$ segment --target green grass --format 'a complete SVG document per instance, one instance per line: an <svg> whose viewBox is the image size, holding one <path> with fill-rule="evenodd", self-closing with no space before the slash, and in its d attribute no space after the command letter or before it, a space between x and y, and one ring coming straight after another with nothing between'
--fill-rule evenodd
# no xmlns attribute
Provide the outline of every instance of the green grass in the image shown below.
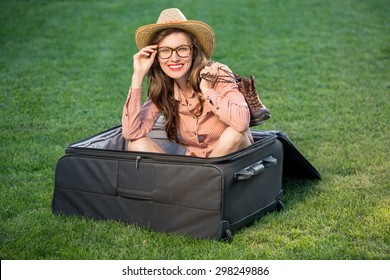
<svg viewBox="0 0 390 280"><path fill-rule="evenodd" d="M389 180L390 68L390 0L317 0L241 1L239 5L237 1L0 1L0 114L1 118L0 159L0 259L390 259L390 184ZM236 72L246 75L254 74L262 99L270 109L273 117L260 128L285 131L300 150L323 175L320 182L285 181L285 212L269 214L251 226L236 233L232 244L156 232L112 221L96 221L85 218L55 216L51 212L55 165L67 145L120 123L122 107L126 97L132 70L132 56L135 52L133 33L138 26L155 22L162 8L178 6L188 18L208 22L214 29L218 40L213 59L227 64Z"/></svg>

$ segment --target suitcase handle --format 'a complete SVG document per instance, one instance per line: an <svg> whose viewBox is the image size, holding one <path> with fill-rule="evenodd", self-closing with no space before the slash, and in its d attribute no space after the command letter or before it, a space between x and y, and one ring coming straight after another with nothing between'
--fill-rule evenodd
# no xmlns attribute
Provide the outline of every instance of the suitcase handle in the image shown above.
<svg viewBox="0 0 390 280"><path fill-rule="evenodd" d="M129 189L121 187L117 187L117 195L123 197L134 199L143 200L147 200L152 201L153 199L153 197L152 192L137 190Z"/></svg>
<svg viewBox="0 0 390 280"><path fill-rule="evenodd" d="M269 156L257 162L233 174L235 181L246 180L264 172L266 168L277 165L277 159L272 156Z"/></svg>

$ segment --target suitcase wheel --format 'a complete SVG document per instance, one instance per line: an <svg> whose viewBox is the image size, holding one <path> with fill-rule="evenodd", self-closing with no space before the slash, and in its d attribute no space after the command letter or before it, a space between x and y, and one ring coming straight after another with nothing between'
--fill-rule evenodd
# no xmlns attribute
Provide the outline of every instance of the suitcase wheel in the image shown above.
<svg viewBox="0 0 390 280"><path fill-rule="evenodd" d="M225 230L224 240L226 240L226 242L231 243L233 239L233 237L231 231L228 229Z"/></svg>
<svg viewBox="0 0 390 280"><path fill-rule="evenodd" d="M282 201L280 200L278 200L276 206L276 210L279 212L284 210L284 205Z"/></svg>

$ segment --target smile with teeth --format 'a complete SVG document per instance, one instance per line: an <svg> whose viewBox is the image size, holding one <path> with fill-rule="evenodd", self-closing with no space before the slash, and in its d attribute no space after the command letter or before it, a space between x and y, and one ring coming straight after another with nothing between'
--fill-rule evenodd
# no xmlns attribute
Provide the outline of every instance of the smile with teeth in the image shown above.
<svg viewBox="0 0 390 280"><path fill-rule="evenodd" d="M183 65L184 64L170 64L172 65L168 65L169 69L173 71L180 71L182 69Z"/></svg>

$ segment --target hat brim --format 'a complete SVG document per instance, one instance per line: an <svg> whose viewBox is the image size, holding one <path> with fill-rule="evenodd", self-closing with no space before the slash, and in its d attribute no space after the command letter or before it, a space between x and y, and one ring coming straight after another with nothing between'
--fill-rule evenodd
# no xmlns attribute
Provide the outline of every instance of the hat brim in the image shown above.
<svg viewBox="0 0 390 280"><path fill-rule="evenodd" d="M192 34L197 40L202 47L207 57L210 59L212 55L215 45L215 36L213 31L210 26L205 23L199 21L191 20L186 21L151 24L139 27L135 33L135 41L138 49L142 49L146 46L150 45L150 43L153 39L156 33L162 30L172 28L177 28L188 32Z"/></svg>

